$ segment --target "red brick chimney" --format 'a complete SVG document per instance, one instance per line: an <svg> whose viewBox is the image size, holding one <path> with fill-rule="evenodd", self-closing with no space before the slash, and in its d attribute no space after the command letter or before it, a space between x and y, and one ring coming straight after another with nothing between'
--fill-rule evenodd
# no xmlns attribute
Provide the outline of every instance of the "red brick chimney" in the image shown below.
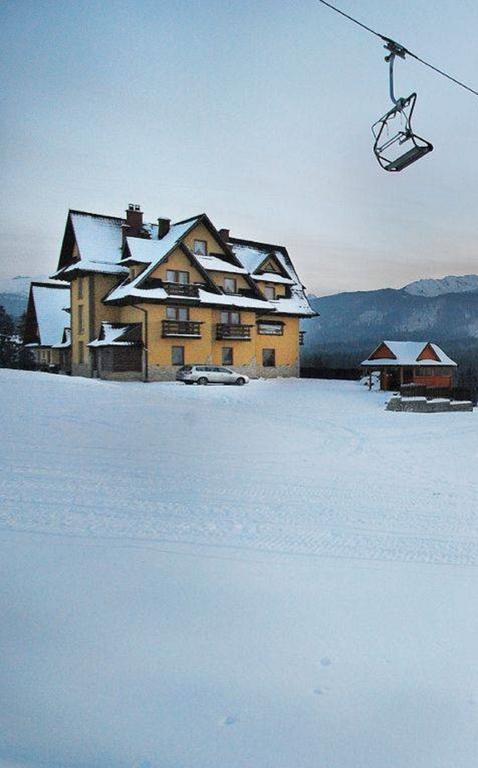
<svg viewBox="0 0 478 768"><path fill-rule="evenodd" d="M143 230L143 213L139 204L130 203L126 211L126 223L122 225L123 240L123 244L125 237L149 237L147 232Z"/></svg>

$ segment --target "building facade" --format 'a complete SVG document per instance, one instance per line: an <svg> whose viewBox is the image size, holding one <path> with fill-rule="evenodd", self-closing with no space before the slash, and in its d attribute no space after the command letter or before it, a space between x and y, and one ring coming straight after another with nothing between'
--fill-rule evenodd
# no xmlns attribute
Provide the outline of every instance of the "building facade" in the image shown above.
<svg viewBox="0 0 478 768"><path fill-rule="evenodd" d="M71 301L71 373L76 375L115 379L172 380L181 365L194 364L227 365L252 377L299 376L300 318L314 315L289 255L284 247L230 237L229 230L217 230L205 213L173 224L168 219L160 218L153 224L144 223L139 205L129 205L125 219L77 211L69 211L57 271L53 277L70 283Z"/></svg>
<svg viewBox="0 0 478 768"><path fill-rule="evenodd" d="M69 372L69 361L70 287L67 282L31 282L26 314L24 337L24 346L29 349L33 356L36 368L40 370Z"/></svg>
<svg viewBox="0 0 478 768"><path fill-rule="evenodd" d="M399 389L404 385L413 385L430 389L438 389L449 390L453 385L455 372L457 364L443 352L441 348L431 342L419 341L383 341L378 346L361 365L370 375L372 371L380 372L380 387L384 390L394 390Z"/></svg>

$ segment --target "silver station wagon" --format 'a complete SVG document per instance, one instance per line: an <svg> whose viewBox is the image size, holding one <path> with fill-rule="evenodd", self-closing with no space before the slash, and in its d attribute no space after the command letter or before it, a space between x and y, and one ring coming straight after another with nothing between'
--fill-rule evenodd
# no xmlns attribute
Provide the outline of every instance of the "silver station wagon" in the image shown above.
<svg viewBox="0 0 478 768"><path fill-rule="evenodd" d="M249 382L249 378L245 375L234 371L228 367L208 365L186 365L179 368L176 374L176 380L189 384L207 385L209 383L217 383L235 385L243 385Z"/></svg>

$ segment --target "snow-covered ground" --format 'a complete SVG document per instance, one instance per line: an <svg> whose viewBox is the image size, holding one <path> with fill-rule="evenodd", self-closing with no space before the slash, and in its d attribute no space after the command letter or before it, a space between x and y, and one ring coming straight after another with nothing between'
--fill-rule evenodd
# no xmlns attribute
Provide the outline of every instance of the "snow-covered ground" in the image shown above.
<svg viewBox="0 0 478 768"><path fill-rule="evenodd" d="M194 387L172 384L110 383L0 370L1 415L0 542L0 767L52 768L380 768L475 768L478 751L478 554L478 414L403 414L384 411L385 396L352 383L309 380L254 382L244 388Z"/></svg>

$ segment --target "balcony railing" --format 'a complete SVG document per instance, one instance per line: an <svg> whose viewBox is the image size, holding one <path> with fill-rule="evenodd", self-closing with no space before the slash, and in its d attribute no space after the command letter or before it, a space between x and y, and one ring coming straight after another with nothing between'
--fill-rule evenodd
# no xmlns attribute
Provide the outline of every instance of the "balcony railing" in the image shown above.
<svg viewBox="0 0 478 768"><path fill-rule="evenodd" d="M162 286L167 293L171 295L183 296L192 297L197 297L199 294L199 286L194 284L187 284L167 282L163 282Z"/></svg>
<svg viewBox="0 0 478 768"><path fill-rule="evenodd" d="M200 338L201 336L200 322L188 321L162 320L162 338L173 337L189 337Z"/></svg>
<svg viewBox="0 0 478 768"><path fill-rule="evenodd" d="M216 324L216 340L251 340L251 325L237 324Z"/></svg>
<svg viewBox="0 0 478 768"><path fill-rule="evenodd" d="M304 345L304 339L306 331L299 331L299 344L300 346Z"/></svg>

